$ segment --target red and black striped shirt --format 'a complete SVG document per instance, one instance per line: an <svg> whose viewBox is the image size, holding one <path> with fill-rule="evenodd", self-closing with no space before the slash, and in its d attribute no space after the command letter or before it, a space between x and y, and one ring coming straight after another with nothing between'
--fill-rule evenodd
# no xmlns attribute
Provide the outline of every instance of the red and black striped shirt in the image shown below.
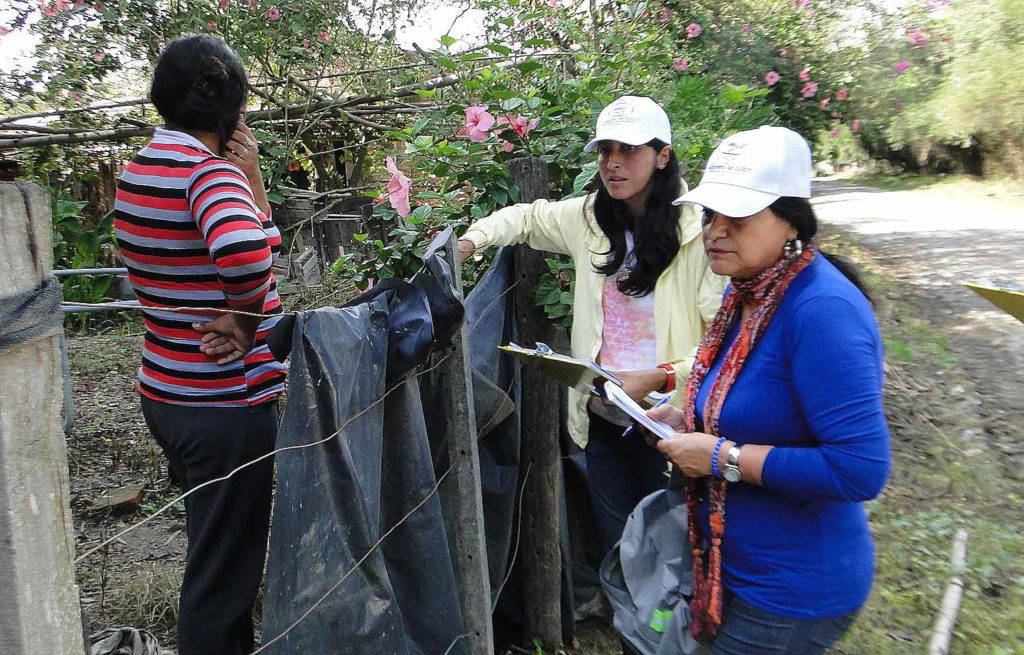
<svg viewBox="0 0 1024 655"><path fill-rule="evenodd" d="M282 308L270 266L280 251L281 235L270 219L257 207L247 179L238 167L211 152L198 139L181 132L158 129L152 141L132 159L119 180L115 206L115 231L120 253L141 304L148 308L144 313L146 330L139 379L139 392L152 399L175 404L214 406L248 406L267 401L282 393L286 367L272 358L264 339L278 318L264 319L257 332L255 346L244 358L222 366L198 349L202 336L191 325L212 320L221 314L199 310L186 312L158 311L160 307L237 308L263 299L263 314L279 314Z"/></svg>

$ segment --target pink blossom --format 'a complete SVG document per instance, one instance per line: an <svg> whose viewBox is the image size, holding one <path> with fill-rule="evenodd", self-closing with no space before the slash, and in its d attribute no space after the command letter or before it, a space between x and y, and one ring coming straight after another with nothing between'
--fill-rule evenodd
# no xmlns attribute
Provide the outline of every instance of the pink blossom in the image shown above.
<svg viewBox="0 0 1024 655"><path fill-rule="evenodd" d="M859 133L862 129L862 125L860 119L854 119L851 124L851 131L854 133Z"/></svg>
<svg viewBox="0 0 1024 655"><path fill-rule="evenodd" d="M105 11L105 6L103 2L95 2L93 6L94 10L98 12L102 12Z"/></svg>
<svg viewBox="0 0 1024 655"><path fill-rule="evenodd" d="M748 23L743 23L740 28L741 33L749 33L751 29L750 24Z"/></svg>
<svg viewBox="0 0 1024 655"><path fill-rule="evenodd" d="M769 86L773 86L779 81L780 77L779 73L774 70L771 70L765 74L764 79L765 83Z"/></svg>
<svg viewBox="0 0 1024 655"><path fill-rule="evenodd" d="M387 197L393 209L403 218L409 215L411 211L409 196L411 189L411 179L405 176L397 166L392 156L386 157L386 166L392 177L387 186Z"/></svg>
<svg viewBox="0 0 1024 655"><path fill-rule="evenodd" d="M826 97L820 101L820 106L821 110L826 110L828 107L831 100L831 98L830 97Z"/></svg>
<svg viewBox="0 0 1024 655"><path fill-rule="evenodd" d="M839 137L841 133L840 129L836 128L831 131L830 136L834 138L838 138Z"/></svg>
<svg viewBox="0 0 1024 655"><path fill-rule="evenodd" d="M902 60L895 64L893 68L897 74L901 73L905 71L910 68L910 63L906 60Z"/></svg>
<svg viewBox="0 0 1024 655"><path fill-rule="evenodd" d="M275 6L271 6L266 13L267 19L271 21L276 21L281 18L282 14L281 10Z"/></svg>
<svg viewBox="0 0 1024 655"><path fill-rule="evenodd" d="M0 36L4 36L10 33L11 32L11 28L7 27L9 26L0 25Z"/></svg>
<svg viewBox="0 0 1024 655"><path fill-rule="evenodd" d="M817 93L818 87L818 82L807 82L803 87L800 92L801 96L806 99L812 97Z"/></svg>
<svg viewBox="0 0 1024 655"><path fill-rule="evenodd" d="M343 73L346 69L346 65L344 61L338 61L335 66L335 71L339 73Z"/></svg>
<svg viewBox="0 0 1024 655"><path fill-rule="evenodd" d="M698 37L702 33L703 29L700 24L694 22L687 25L685 30L687 38L693 39Z"/></svg>
<svg viewBox="0 0 1024 655"><path fill-rule="evenodd" d="M230 0L219 0L218 6L221 11L225 11L228 7L229 6Z"/></svg>
<svg viewBox="0 0 1024 655"><path fill-rule="evenodd" d="M800 71L799 76L799 80L805 82L810 79L810 74L809 69L805 67L804 69Z"/></svg>
<svg viewBox="0 0 1024 655"><path fill-rule="evenodd" d="M499 117L496 122L496 125L509 125L513 130L521 139L525 139L529 133L539 125L539 118L530 120L523 116L514 116L508 115Z"/></svg>
<svg viewBox="0 0 1024 655"><path fill-rule="evenodd" d="M560 5L560 0L547 0L547 5L552 8L558 8Z"/></svg>
<svg viewBox="0 0 1024 655"><path fill-rule="evenodd" d="M813 0L796 0L797 7L803 9L811 6Z"/></svg>
<svg viewBox="0 0 1024 655"><path fill-rule="evenodd" d="M479 105L475 106L469 106L464 109L465 115L465 127L457 133L461 136L467 136L472 142L482 142L488 137L488 133L494 126L496 122L495 118L487 111L488 107L485 105Z"/></svg>
<svg viewBox="0 0 1024 655"><path fill-rule="evenodd" d="M42 14L49 17L55 17L60 11L59 1L49 2L46 0L39 0L39 7Z"/></svg>
<svg viewBox="0 0 1024 655"><path fill-rule="evenodd" d="M677 72L685 72L688 68L689 64L687 58L678 58L674 60L673 69Z"/></svg>
<svg viewBox="0 0 1024 655"><path fill-rule="evenodd" d="M319 38L321 42L329 42L330 40L330 36L329 32L325 31L321 31L319 35Z"/></svg>
<svg viewBox="0 0 1024 655"><path fill-rule="evenodd" d="M79 91L73 91L68 95L74 100L79 102L83 101L85 97L83 93Z"/></svg>
<svg viewBox="0 0 1024 655"><path fill-rule="evenodd" d="M847 99L848 93L847 89L844 88L839 90L836 94L836 101L843 101Z"/></svg>
<svg viewBox="0 0 1024 655"><path fill-rule="evenodd" d="M659 19L661 23L669 23L671 16L671 12L669 8L665 7L660 11L659 15Z"/></svg>
<svg viewBox="0 0 1024 655"><path fill-rule="evenodd" d="M104 53L100 52L97 52L92 55L93 62L99 63L103 61L105 57Z"/></svg>
<svg viewBox="0 0 1024 655"><path fill-rule="evenodd" d="M907 41L917 49L921 49L925 48L929 37L924 32L919 29L915 29L907 35Z"/></svg>
<svg viewBox="0 0 1024 655"><path fill-rule="evenodd" d="M210 21L206 23L206 29L211 32L216 31L217 27L217 23L214 21Z"/></svg>
<svg viewBox="0 0 1024 655"><path fill-rule="evenodd" d="M508 141L499 138L499 143L505 152L512 152L514 148L514 144Z"/></svg>

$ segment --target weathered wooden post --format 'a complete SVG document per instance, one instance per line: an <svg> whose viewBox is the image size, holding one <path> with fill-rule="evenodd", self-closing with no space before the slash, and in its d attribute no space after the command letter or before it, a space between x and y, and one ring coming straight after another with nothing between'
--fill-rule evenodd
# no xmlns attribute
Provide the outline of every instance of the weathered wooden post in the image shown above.
<svg viewBox="0 0 1024 655"><path fill-rule="evenodd" d="M522 409L521 424L523 443L521 466L530 466L525 487L522 516L522 549L521 553L525 606L524 638L528 644L538 637L547 651L562 647L561 604L561 563L559 519L560 461L559 432L559 388L556 382L533 368L523 366L522 371ZM541 276L547 269L543 253L519 245L515 252L516 289L515 303L520 344L531 346L538 341L546 341L551 333L548 320L531 296ZM509 166L510 174L520 188L522 203L548 197L548 176L545 161L536 157L513 160Z"/></svg>
<svg viewBox="0 0 1024 655"><path fill-rule="evenodd" d="M453 344L440 368L443 387L446 423L445 440L452 477L441 485L440 493L460 597L460 602L471 655L493 655L493 636L491 618L491 599L485 538L475 412L472 397L472 371L468 353L468 336L464 325L453 338ZM456 239L453 233L445 249L447 260L452 267L456 290L462 296L462 285Z"/></svg>
<svg viewBox="0 0 1024 655"><path fill-rule="evenodd" d="M60 419L62 375L58 328L46 336L14 345L0 356L0 581L0 651L10 655L63 654L76 655L84 652L78 587L75 582L74 540L69 503L69 477L66 450ZM0 301L37 289L50 278L52 266L50 199L42 189L31 184L0 182ZM0 302L0 327L11 308Z"/></svg>

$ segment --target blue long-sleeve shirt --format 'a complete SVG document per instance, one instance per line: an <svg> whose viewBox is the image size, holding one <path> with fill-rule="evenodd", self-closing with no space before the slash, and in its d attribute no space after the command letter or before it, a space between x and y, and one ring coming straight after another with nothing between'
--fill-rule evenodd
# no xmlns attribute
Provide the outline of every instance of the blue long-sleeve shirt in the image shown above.
<svg viewBox="0 0 1024 655"><path fill-rule="evenodd" d="M880 493L890 468L889 435L882 408L883 346L870 303L829 261L819 255L791 284L777 312L727 395L719 423L721 434L739 444L773 445L762 471L763 487L742 482L729 485L726 504L726 530L722 547L723 583L733 593L763 610L794 618L822 618L857 611L868 597L874 572L874 550L862 502ZM724 346L697 395L697 410L700 417L727 350ZM705 534L709 534L706 503L702 511ZM735 324L726 339L732 344L739 328Z"/></svg>

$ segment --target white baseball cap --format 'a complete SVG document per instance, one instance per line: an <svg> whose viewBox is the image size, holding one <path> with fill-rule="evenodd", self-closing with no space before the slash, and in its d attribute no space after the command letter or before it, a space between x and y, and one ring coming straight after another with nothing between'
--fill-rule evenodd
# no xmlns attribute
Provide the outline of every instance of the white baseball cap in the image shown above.
<svg viewBox="0 0 1024 655"><path fill-rule="evenodd" d="M641 145L657 139L667 144L672 143L672 133L669 118L663 108L650 98L641 96L622 96L605 107L599 115L596 126L595 136L584 148L585 153L593 151L601 140L616 141L630 145Z"/></svg>
<svg viewBox="0 0 1024 655"><path fill-rule="evenodd" d="M710 157L699 185L676 200L672 204L694 203L713 210L727 217L739 218L754 214L766 208L781 197L810 198L812 161L809 145L797 132L783 127L766 126L755 129L736 133L725 139L714 151Z"/></svg>

